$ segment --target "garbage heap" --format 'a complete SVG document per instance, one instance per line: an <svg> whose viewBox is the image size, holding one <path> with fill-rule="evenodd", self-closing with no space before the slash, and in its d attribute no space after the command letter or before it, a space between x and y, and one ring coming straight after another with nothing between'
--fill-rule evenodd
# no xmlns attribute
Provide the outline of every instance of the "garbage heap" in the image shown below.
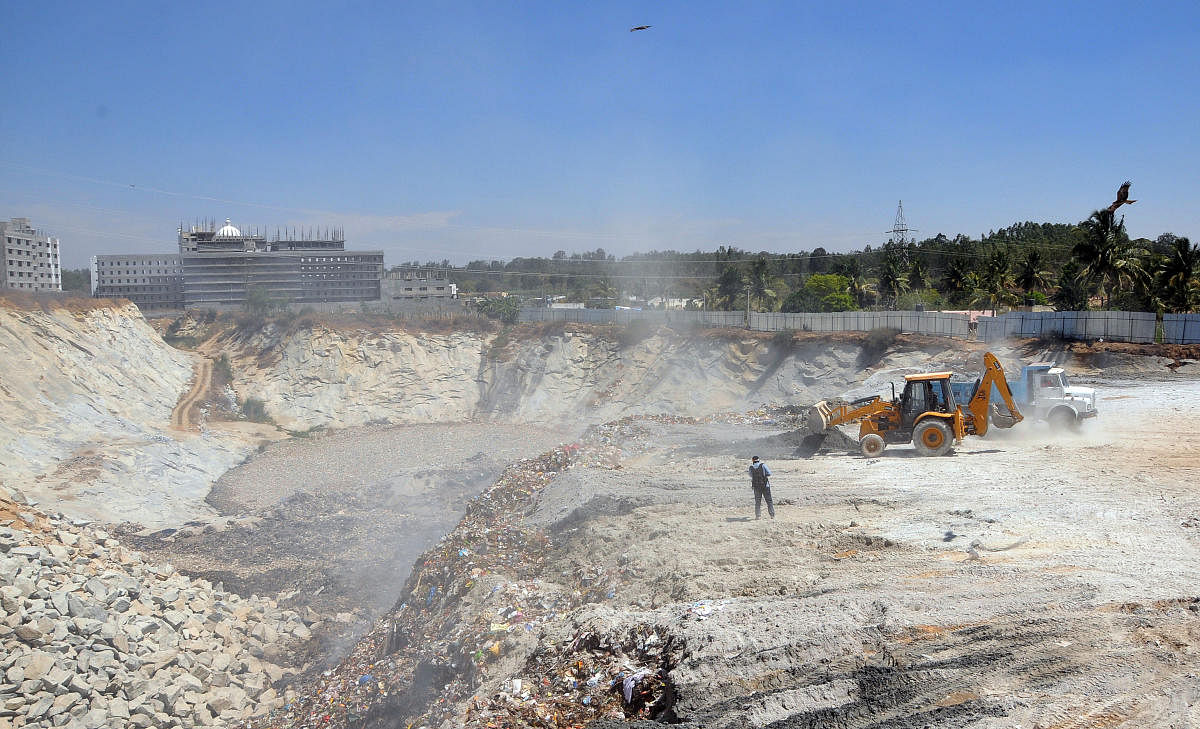
<svg viewBox="0 0 1200 729"><path fill-rule="evenodd" d="M592 629L578 618L579 607L611 601L627 582L626 566L570 564L555 536L521 525L540 492L559 474L572 467L619 468L629 443L641 443L639 421L674 424L694 424L724 419L734 423L769 422L773 415L763 411L701 419L666 416L633 416L592 428L582 441L511 465L489 489L472 501L458 527L419 558L405 586L401 603L382 618L343 662L279 710L245 723L251 729L303 729L436 726L452 718L454 727L580 727L601 717L670 719L674 694L668 676L681 649L664 625L612 619L604 630ZM563 638L564 625L579 628Z"/></svg>

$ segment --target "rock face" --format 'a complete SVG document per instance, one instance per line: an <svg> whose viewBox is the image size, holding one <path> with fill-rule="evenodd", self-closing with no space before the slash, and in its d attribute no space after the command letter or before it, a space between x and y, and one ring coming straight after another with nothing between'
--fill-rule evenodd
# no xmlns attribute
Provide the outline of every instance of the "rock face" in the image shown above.
<svg viewBox="0 0 1200 729"><path fill-rule="evenodd" d="M33 501L53 501L73 515L116 522L129 519L152 525L179 523L206 511L203 501L212 482L244 457L250 446L214 433L180 434L169 431L171 411L193 376L193 356L166 345L132 305L75 311L64 308L28 311L0 305L0 439L5 454L0 460L0 482L21 490Z"/></svg>
<svg viewBox="0 0 1200 729"><path fill-rule="evenodd" d="M0 726L92 728L227 726L282 706L285 698L272 686L292 670L275 664L282 651L309 642L314 621L263 598L244 599L201 580L190 580L166 564L150 564L103 531L73 527L66 518L38 516L33 531L0 528Z"/></svg>
<svg viewBox="0 0 1200 729"><path fill-rule="evenodd" d="M416 423L488 418L516 422L602 422L633 413L668 413L691 415L752 408L764 403L812 402L861 380L856 362L861 350L857 344L814 340L794 344L778 343L762 335L726 338L676 335L665 330L634 343L622 343L617 336L594 329L528 337L500 347L495 335L343 332L321 328L283 335L267 330L245 339L221 343L226 350L238 351L235 385L241 396L261 398L272 415L290 428L343 427L377 421Z"/></svg>

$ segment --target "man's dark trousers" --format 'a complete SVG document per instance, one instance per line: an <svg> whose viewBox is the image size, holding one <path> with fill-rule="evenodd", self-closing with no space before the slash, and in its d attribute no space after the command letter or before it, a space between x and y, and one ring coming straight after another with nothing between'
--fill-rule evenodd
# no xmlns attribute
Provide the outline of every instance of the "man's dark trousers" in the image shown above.
<svg viewBox="0 0 1200 729"><path fill-rule="evenodd" d="M766 486L753 486L755 502L755 509L756 519L760 518L761 514L761 502L765 498L767 505L769 516L774 519L775 514L769 481Z"/></svg>

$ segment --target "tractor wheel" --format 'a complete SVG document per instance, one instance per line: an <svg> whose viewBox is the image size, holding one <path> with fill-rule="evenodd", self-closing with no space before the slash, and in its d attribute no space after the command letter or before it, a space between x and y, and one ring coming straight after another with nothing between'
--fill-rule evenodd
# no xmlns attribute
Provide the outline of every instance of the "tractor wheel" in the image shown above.
<svg viewBox="0 0 1200 729"><path fill-rule="evenodd" d="M931 419L923 422L918 425L914 433L913 443L918 453L925 456L941 456L949 452L953 444L950 428L938 420Z"/></svg>
<svg viewBox="0 0 1200 729"><path fill-rule="evenodd" d="M876 458L881 456L885 448L885 441L880 435L872 433L864 436L860 442L860 448L863 456L867 458Z"/></svg>

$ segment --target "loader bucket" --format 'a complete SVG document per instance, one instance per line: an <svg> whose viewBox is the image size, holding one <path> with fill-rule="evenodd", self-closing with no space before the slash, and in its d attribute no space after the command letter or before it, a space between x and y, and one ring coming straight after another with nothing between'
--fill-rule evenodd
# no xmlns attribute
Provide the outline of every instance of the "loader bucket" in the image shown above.
<svg viewBox="0 0 1200 729"><path fill-rule="evenodd" d="M808 433L813 435L825 433L830 427L829 423L831 414L834 410L845 403L839 397L830 400L820 401L809 409L806 415L805 421Z"/></svg>

